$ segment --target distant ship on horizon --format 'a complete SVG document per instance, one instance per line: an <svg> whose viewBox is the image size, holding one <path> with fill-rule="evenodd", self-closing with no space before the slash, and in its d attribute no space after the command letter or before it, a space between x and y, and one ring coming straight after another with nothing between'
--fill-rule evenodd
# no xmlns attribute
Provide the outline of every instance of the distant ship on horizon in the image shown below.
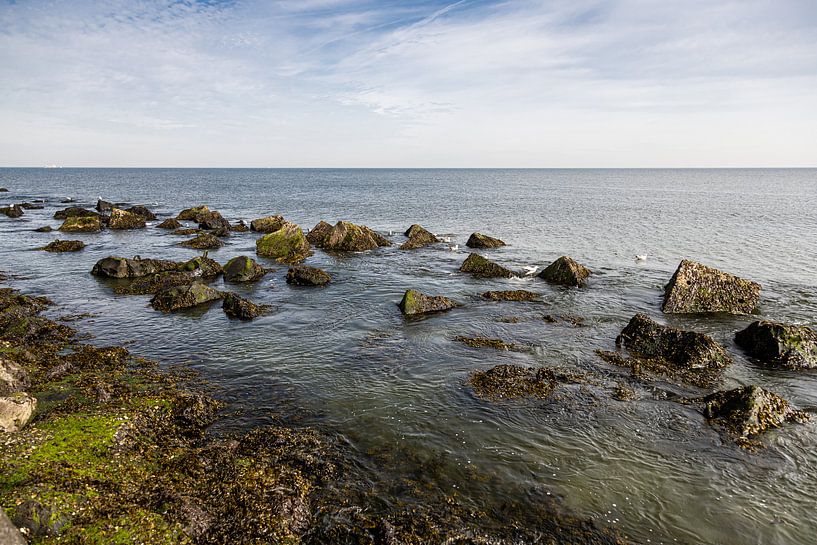
<svg viewBox="0 0 817 545"><path fill-rule="evenodd" d="M62 168L61 166L53 164L48 164L43 166L43 168L50 169L58 168Z"/></svg>

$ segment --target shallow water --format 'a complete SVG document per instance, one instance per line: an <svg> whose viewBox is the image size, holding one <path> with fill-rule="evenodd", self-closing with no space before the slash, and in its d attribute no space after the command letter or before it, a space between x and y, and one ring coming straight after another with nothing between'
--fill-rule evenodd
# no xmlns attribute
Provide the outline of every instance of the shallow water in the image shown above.
<svg viewBox="0 0 817 545"><path fill-rule="evenodd" d="M45 211L30 210L19 220L0 219L0 265L18 289L50 295L60 307L53 314L93 313L74 325L104 343L132 342L133 352L172 363L190 363L222 388L221 394L244 410L237 424L250 426L281 412L346 436L364 464L388 452L395 472L434 467L428 480L472 505L489 508L511 497L557 497L572 511L623 530L638 543L811 544L817 525L813 507L817 491L817 423L787 427L764 437L767 449L746 453L706 424L696 409L665 400L647 384L635 384L637 402L613 400L611 386L628 378L622 370L599 361L593 349L612 349L615 337L635 312L644 312L672 324L708 332L727 347L736 362L725 373L724 388L756 382L812 412L817 406L817 373L768 370L744 358L731 339L752 317L664 317L660 311L661 290L681 259L689 257L762 283L762 315L773 320L817 324L817 170L300 170L0 169L0 203L46 198ZM150 309L147 296L116 296L108 283L88 274L94 262L108 255L186 259L197 253L177 245L182 238L151 227L143 231L61 236L85 240L89 247L75 255L33 251L59 235L33 232L34 227L61 224L51 218L63 196L93 208L97 198L148 205L162 217L204 202L232 221L279 213L307 229L322 219L361 222L403 242L402 231L416 221L460 247L451 252L446 244L405 253L394 247L352 256L332 256L318 250L306 262L330 271L335 281L323 290L287 286L284 265L254 286L223 286L275 307L273 314L248 323L228 320L218 307L166 316ZM565 366L605 376L599 386L563 388L555 400L489 402L477 399L465 384L469 373L501 363ZM478 281L455 271L466 256L465 240L475 229L502 238L510 245L485 254L515 270L530 265L544 266L566 253L595 271L588 289L556 289L536 279ZM395 305L408 287L448 295L464 307L420 320L403 320ZM454 336L479 334L534 346L523 353L471 349L452 340ZM497 303L478 298L484 290L518 288L541 292L544 303ZM254 255L255 233L234 233L225 247L209 253L222 263L239 254ZM542 321L543 314L582 316L586 327ZM659 388L692 395L699 392L659 382ZM517 316L518 323L499 322L499 318ZM635 254L648 254L646 262L634 262Z"/></svg>

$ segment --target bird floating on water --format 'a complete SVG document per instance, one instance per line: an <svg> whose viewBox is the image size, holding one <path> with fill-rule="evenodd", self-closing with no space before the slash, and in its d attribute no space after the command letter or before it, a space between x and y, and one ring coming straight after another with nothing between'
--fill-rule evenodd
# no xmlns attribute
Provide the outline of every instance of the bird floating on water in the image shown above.
<svg viewBox="0 0 817 545"><path fill-rule="evenodd" d="M534 265L529 265L531 266L524 266L523 268L526 272L526 276L530 276L534 275L538 268L538 267Z"/></svg>
<svg viewBox="0 0 817 545"><path fill-rule="evenodd" d="M452 242L451 241L451 237L447 236L443 238L443 242L448 243Z"/></svg>
<svg viewBox="0 0 817 545"><path fill-rule="evenodd" d="M455 244L449 246L449 251L453 251L451 252L457 251L459 250L459 246Z"/></svg>
<svg viewBox="0 0 817 545"><path fill-rule="evenodd" d="M646 261L647 259L647 255L645 254L641 254L639 255L635 255L635 260L638 261Z"/></svg>

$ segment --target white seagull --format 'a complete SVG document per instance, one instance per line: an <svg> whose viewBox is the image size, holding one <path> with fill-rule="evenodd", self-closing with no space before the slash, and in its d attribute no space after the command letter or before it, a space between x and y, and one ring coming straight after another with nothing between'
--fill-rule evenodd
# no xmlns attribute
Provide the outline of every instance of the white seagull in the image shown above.
<svg viewBox="0 0 817 545"><path fill-rule="evenodd" d="M647 260L647 256L646 254L643 254L639 255L635 255L635 260L638 261L645 261Z"/></svg>
<svg viewBox="0 0 817 545"><path fill-rule="evenodd" d="M531 266L524 266L523 268L526 272L526 276L531 276L535 274L535 273L538 269L538 267L534 265L529 265Z"/></svg>

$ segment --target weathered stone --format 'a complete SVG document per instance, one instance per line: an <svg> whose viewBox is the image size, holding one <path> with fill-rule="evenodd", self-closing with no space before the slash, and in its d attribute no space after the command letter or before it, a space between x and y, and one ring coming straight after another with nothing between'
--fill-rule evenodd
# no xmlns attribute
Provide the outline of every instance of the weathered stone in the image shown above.
<svg viewBox="0 0 817 545"><path fill-rule="evenodd" d="M266 313L268 307L257 305L233 293L225 293L222 307L225 313L229 317L244 320L251 320Z"/></svg>
<svg viewBox="0 0 817 545"><path fill-rule="evenodd" d="M157 225L157 228L166 229L177 229L181 228L182 224L177 220L172 218L168 218L163 221Z"/></svg>
<svg viewBox="0 0 817 545"><path fill-rule="evenodd" d="M410 289L406 291L401 301L398 306L404 315L417 315L445 311L455 308L458 305L452 300L443 296L431 296L425 295L418 291Z"/></svg>
<svg viewBox="0 0 817 545"><path fill-rule="evenodd" d="M150 210L146 206L137 205L126 209L127 212L140 216L146 220L151 221L156 220L156 215Z"/></svg>
<svg viewBox="0 0 817 545"><path fill-rule="evenodd" d="M70 207L57 211L54 215L54 219L64 220L70 217L85 216L94 216L98 217L99 215L97 212L80 207Z"/></svg>
<svg viewBox="0 0 817 545"><path fill-rule="evenodd" d="M134 278L162 272L177 270L179 264L173 261L164 260L135 258L131 259L110 256L99 260L94 266L91 273L96 276L115 278Z"/></svg>
<svg viewBox="0 0 817 545"><path fill-rule="evenodd" d="M499 339L483 337L479 336L475 337L458 336L454 338L454 340L472 348L492 348L497 350L510 351L517 351L517 352L526 350L526 347L513 343L507 343Z"/></svg>
<svg viewBox="0 0 817 545"><path fill-rule="evenodd" d="M439 242L441 241L430 232L417 224L413 224L404 234L409 238L405 243L400 246L401 250L415 249Z"/></svg>
<svg viewBox="0 0 817 545"><path fill-rule="evenodd" d="M477 232L471 234L465 245L471 248L481 248L488 249L501 247L507 245L502 240L485 235Z"/></svg>
<svg viewBox="0 0 817 545"><path fill-rule="evenodd" d="M755 321L746 328L735 335L735 341L740 346L751 356L769 364L795 369L800 368L817 368L817 332L806 326L789 325L767 321Z"/></svg>
<svg viewBox="0 0 817 545"><path fill-rule="evenodd" d="M85 246L84 242L77 240L62 240L56 239L40 249L50 252L74 252L82 250Z"/></svg>
<svg viewBox="0 0 817 545"><path fill-rule="evenodd" d="M310 255L310 246L303 232L299 226L290 222L286 222L280 229L274 232L266 234L256 241L256 254L263 257L273 258L282 263L293 264L302 261Z"/></svg>
<svg viewBox="0 0 817 545"><path fill-rule="evenodd" d="M690 260L683 260L665 288L664 302L662 308L665 313L713 313L720 312L736 314L752 313L758 306L761 288L759 284L732 275Z"/></svg>
<svg viewBox="0 0 817 545"><path fill-rule="evenodd" d="M176 219L183 221L190 221L195 220L197 215L204 212L209 212L209 208L205 205L189 208L182 211L177 215Z"/></svg>
<svg viewBox="0 0 817 545"><path fill-rule="evenodd" d="M229 221L224 218L218 211L209 211L208 211L197 214L194 220L197 222L200 229L213 230L217 230L224 229L225 231L229 231L230 227Z"/></svg>
<svg viewBox="0 0 817 545"><path fill-rule="evenodd" d="M47 226L42 226L38 228L35 229L35 232L43 232L47 233L48 232L52 232L54 229L50 226L49 226L45 225Z"/></svg>
<svg viewBox="0 0 817 545"><path fill-rule="evenodd" d="M211 302L222 298L222 293L200 282L193 282L192 284L181 286L175 286L159 291L151 300L151 304L154 309L166 312L192 307Z"/></svg>
<svg viewBox="0 0 817 545"><path fill-rule="evenodd" d="M4 207L0 207L0 212L10 218L17 218L21 217L24 213L23 208L18 204L12 204L14 205Z"/></svg>
<svg viewBox="0 0 817 545"><path fill-rule="evenodd" d="M27 541L15 525L11 522L3 509L0 509L0 542L4 545L27 545ZM8 191L3 188L0 188L0 191Z"/></svg>
<svg viewBox="0 0 817 545"><path fill-rule="evenodd" d="M101 221L99 216L71 216L65 219L64 223L60 226L59 230L65 232L97 232L101 230L102 226Z"/></svg>
<svg viewBox="0 0 817 545"><path fill-rule="evenodd" d="M585 285L591 271L567 256L562 256L552 263L537 276L542 279L550 283L567 286L577 286L581 287Z"/></svg>
<svg viewBox="0 0 817 545"><path fill-rule="evenodd" d="M211 258L204 256L198 256L178 265L178 270L193 273L194 276L208 278L217 276L223 272L223 270L220 264Z"/></svg>
<svg viewBox="0 0 817 545"><path fill-rule="evenodd" d="M250 229L243 220L239 220L239 221L235 223L230 226L230 231L237 232L246 232L250 230Z"/></svg>
<svg viewBox="0 0 817 545"><path fill-rule="evenodd" d="M786 400L756 385L750 385L744 387L723 391L716 392L703 398L705 417L712 422L722 426L732 433L740 438L749 438L760 434L769 429L779 427L788 422L805 422L809 420L809 416L804 412L793 409Z"/></svg>
<svg viewBox="0 0 817 545"><path fill-rule="evenodd" d="M111 229L116 230L142 229L146 227L145 218L137 214L116 208L114 208L111 213L110 219L107 226Z"/></svg>
<svg viewBox="0 0 817 545"><path fill-rule="evenodd" d="M29 387L30 383L27 372L15 362L4 358L0 358L0 396L7 396L25 389Z"/></svg>
<svg viewBox="0 0 817 545"><path fill-rule="evenodd" d="M482 297L491 300L511 301L526 302L537 301L541 300L540 294L525 290L505 290L503 291L489 291L482 294Z"/></svg>
<svg viewBox="0 0 817 545"><path fill-rule="evenodd" d="M485 371L477 371L472 374L468 382L478 397L489 399L508 399L526 397L549 398L560 383L581 383L586 382L585 376L556 368L532 368L515 365L498 365Z"/></svg>
<svg viewBox="0 0 817 545"><path fill-rule="evenodd" d="M169 271L136 278L124 285L118 285L113 288L116 294L138 295L155 294L169 288L188 285L194 282L199 276L191 272L185 271Z"/></svg>
<svg viewBox="0 0 817 545"><path fill-rule="evenodd" d="M113 210L114 204L110 202L100 199L99 198L96 206L96 210L101 213L105 212L109 212Z"/></svg>
<svg viewBox="0 0 817 545"><path fill-rule="evenodd" d="M173 231L172 235L184 236L197 235L203 232L201 229L195 228L180 228Z"/></svg>
<svg viewBox="0 0 817 545"><path fill-rule="evenodd" d="M462 272L471 274L477 277L484 278L498 277L511 278L519 275L512 271L493 262L476 253L470 253L459 269Z"/></svg>
<svg viewBox="0 0 817 545"><path fill-rule="evenodd" d="M40 538L51 536L57 536L69 522L68 517L53 505L34 500L27 500L16 506L13 519L14 524L20 528L25 528L29 534L35 537Z"/></svg>
<svg viewBox="0 0 817 545"><path fill-rule="evenodd" d="M322 247L325 241L331 233L333 228L330 224L324 221L320 221L315 227L311 229L307 235L307 239L309 243L317 247Z"/></svg>
<svg viewBox="0 0 817 545"><path fill-rule="evenodd" d="M247 256L239 256L229 260L224 267L224 274L225 280L232 282L254 282L261 279L266 273L266 269L260 265L251 258Z"/></svg>
<svg viewBox="0 0 817 545"><path fill-rule="evenodd" d="M20 207L24 209L25 210L43 210L44 208L43 204L38 204L26 202L21 202L23 203L19 203Z"/></svg>
<svg viewBox="0 0 817 545"><path fill-rule="evenodd" d="M289 269L286 276L286 282L290 284L305 286L319 286L327 284L331 281L331 276L327 273L319 268L303 265L298 265Z"/></svg>
<svg viewBox="0 0 817 545"><path fill-rule="evenodd" d="M371 250L383 246L390 246L392 243L368 227L351 223L346 221L339 221L322 241L319 246L328 251L342 251L359 252Z"/></svg>
<svg viewBox="0 0 817 545"><path fill-rule="evenodd" d="M189 247L190 248L203 250L208 249L215 249L224 245L224 243L211 233L202 233L194 238L180 243L181 246Z"/></svg>
<svg viewBox="0 0 817 545"><path fill-rule="evenodd" d="M10 433L15 432L23 428L31 419L36 408L37 402L36 398L27 394L28 393L18 391L7 396L0 397L0 431Z"/></svg>
<svg viewBox="0 0 817 545"><path fill-rule="evenodd" d="M230 235L230 229L223 227L221 227L210 232L214 236L221 238L229 237Z"/></svg>
<svg viewBox="0 0 817 545"><path fill-rule="evenodd" d="M277 231L283 227L286 221L281 215L277 215L256 219L251 221L249 230L262 233L271 233Z"/></svg>

